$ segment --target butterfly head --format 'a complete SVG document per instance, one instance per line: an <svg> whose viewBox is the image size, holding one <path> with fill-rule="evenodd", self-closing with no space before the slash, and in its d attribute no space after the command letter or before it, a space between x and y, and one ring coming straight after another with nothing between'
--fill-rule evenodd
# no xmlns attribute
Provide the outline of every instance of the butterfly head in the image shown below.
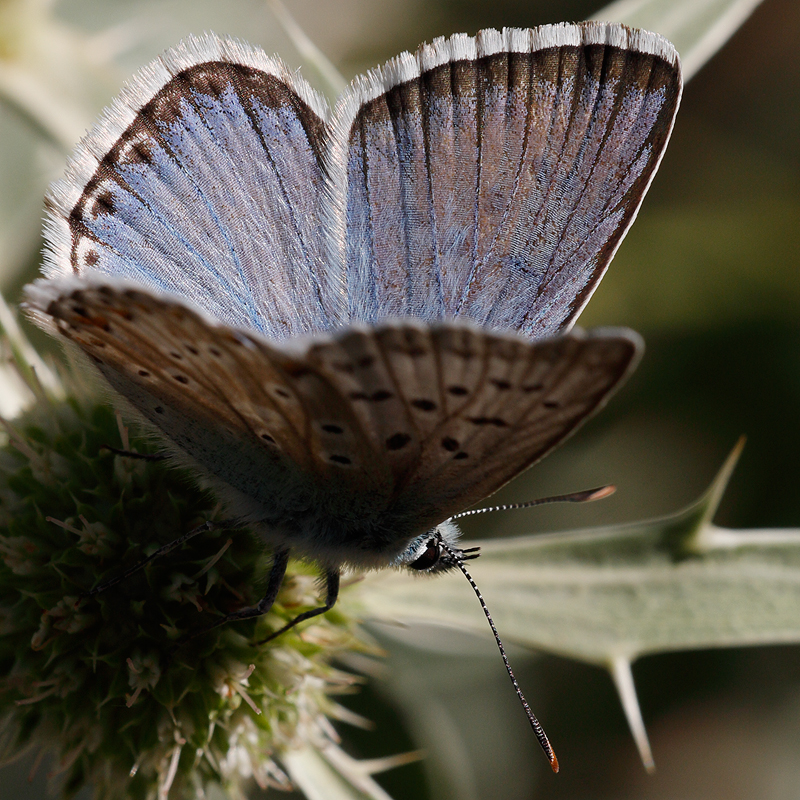
<svg viewBox="0 0 800 800"><path fill-rule="evenodd" d="M447 571L459 566L463 561L479 557L478 547L462 549L456 545L462 533L452 520L446 520L424 534L413 539L396 560L395 564L420 572L435 574Z"/></svg>

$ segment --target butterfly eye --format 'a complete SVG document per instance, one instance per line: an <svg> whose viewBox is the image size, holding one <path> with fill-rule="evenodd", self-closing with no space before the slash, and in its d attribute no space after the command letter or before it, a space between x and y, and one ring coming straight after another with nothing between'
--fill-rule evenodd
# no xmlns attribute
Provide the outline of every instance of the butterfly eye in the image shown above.
<svg viewBox="0 0 800 800"><path fill-rule="evenodd" d="M434 539L429 539L426 547L418 557L407 565L409 568L417 570L426 570L436 565L441 555L442 551L438 542Z"/></svg>

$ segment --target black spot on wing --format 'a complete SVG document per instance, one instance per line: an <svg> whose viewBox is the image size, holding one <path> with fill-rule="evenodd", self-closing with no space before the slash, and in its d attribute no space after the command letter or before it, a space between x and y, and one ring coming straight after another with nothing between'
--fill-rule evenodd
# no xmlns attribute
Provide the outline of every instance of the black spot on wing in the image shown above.
<svg viewBox="0 0 800 800"><path fill-rule="evenodd" d="M350 399L356 401L379 402L393 398L394 394L386 390L379 390L369 394L359 391L352 392L348 395Z"/></svg>
<svg viewBox="0 0 800 800"><path fill-rule="evenodd" d="M113 194L108 189L95 196L90 213L93 218L102 215L114 214L115 209L115 204Z"/></svg>
<svg viewBox="0 0 800 800"><path fill-rule="evenodd" d="M410 442L412 438L409 434L398 432L389 437L386 441L386 446L388 450L395 451L400 450Z"/></svg>
<svg viewBox="0 0 800 800"><path fill-rule="evenodd" d="M508 427L508 423L500 417L496 417L477 416L479 417L467 417L468 421L477 426L493 426L503 428Z"/></svg>

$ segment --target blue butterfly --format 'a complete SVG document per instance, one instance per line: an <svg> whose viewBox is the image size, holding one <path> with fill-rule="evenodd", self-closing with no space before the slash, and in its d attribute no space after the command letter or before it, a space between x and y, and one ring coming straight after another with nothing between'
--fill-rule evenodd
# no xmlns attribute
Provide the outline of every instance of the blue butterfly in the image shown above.
<svg viewBox="0 0 800 800"><path fill-rule="evenodd" d="M642 343L631 330L569 331L631 224L667 145L682 89L675 48L657 35L610 24L586 23L454 35L402 55L352 83L333 112L305 81L255 47L213 36L187 39L139 73L78 147L65 177L48 194L46 277L27 287L27 307L34 321L77 346L111 385L160 435L172 453L216 485L237 515L253 522L276 554L265 598L230 617L239 620L267 612L279 590L290 551L318 562L327 576L327 602L289 624L330 608L337 598L340 569L403 566L434 573L463 563L454 514L484 498L546 454L607 400L634 366Z"/></svg>

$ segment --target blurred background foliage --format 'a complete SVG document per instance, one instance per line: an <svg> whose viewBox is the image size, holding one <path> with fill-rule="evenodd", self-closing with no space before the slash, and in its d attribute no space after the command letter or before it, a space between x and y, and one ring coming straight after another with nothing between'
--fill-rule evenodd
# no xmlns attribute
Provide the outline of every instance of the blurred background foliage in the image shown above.
<svg viewBox="0 0 800 800"><path fill-rule="evenodd" d="M486 516L464 523L468 536L501 536L632 521L676 511L702 493L740 434L748 435L747 446L716 520L734 529L800 525L800 493L797 489L800 431L800 70L797 65L800 7L796 0L766 0L718 54L688 83L671 144L636 223L581 320L581 325L628 325L644 335L648 350L636 375L609 407L555 454L495 496L500 503L614 482L619 492L604 503ZM356 755L376 756L414 747L415 725L436 711L415 701L415 687L424 682L457 717L466 749L451 747L445 729L432 759L468 760L477 778L465 787L426 786L422 766L407 767L379 778L393 797L540 798L649 798L792 798L800 794L800 647L784 647L680 653L643 658L633 668L659 771L646 777L632 745L611 681L603 671L549 656L526 660L524 651L513 653L523 686L556 746L564 767L557 779L548 775L491 644L452 634L434 653L386 640L395 677L390 684L373 682L348 705L377 722L376 732L343 731ZM37 272L42 195L48 182L59 174L72 144L130 73L185 35L207 30L240 36L298 66L301 61L263 2L88 0L0 0L0 82L23 93L17 103L0 105L0 286L11 301ZM435 36L489 27L528 26L592 16L598 6L581 0L286 0L298 23L347 78ZM3 798L41 797L45 769L29 785L26 765L2 770ZM48 113L31 116L24 103L39 92Z"/></svg>

